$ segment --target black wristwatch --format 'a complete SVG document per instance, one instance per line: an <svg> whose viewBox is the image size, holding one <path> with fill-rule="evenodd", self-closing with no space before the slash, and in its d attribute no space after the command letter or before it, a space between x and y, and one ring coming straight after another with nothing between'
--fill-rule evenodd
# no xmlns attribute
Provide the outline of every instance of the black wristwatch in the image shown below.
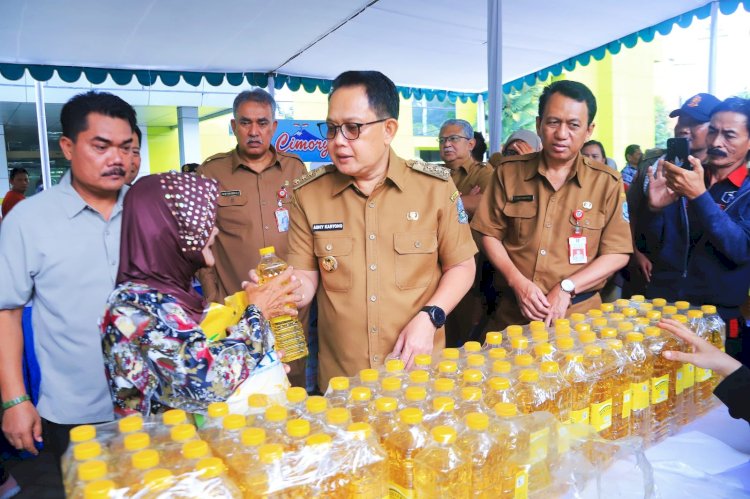
<svg viewBox="0 0 750 499"><path fill-rule="evenodd" d="M436 328L440 328L445 324L446 320L446 315L442 308L435 306L425 306L420 310L427 313L431 321Z"/></svg>

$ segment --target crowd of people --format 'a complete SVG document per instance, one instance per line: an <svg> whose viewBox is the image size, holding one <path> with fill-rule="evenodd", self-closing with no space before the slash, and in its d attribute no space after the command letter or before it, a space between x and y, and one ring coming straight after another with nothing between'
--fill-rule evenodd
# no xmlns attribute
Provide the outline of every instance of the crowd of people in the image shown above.
<svg viewBox="0 0 750 499"><path fill-rule="evenodd" d="M72 426L107 421L128 413L153 414L172 407L203 414L209 403L227 399L274 346L268 319L297 313L307 332L312 314L319 330L318 386L325 388L330 378L382 366L387 358L399 357L409 368L417 355L483 338L485 332L535 320L546 322L600 306L603 295L635 294L715 305L728 326L727 355L693 338L676 323L664 326L696 347L695 354L667 353L672 358L705 364L731 377L731 385L720 385L725 401L747 392L750 337L741 309L750 288L750 200L747 161L750 150L750 100L697 94L671 115L679 117L674 136L689 138L688 168L670 163L658 152L627 146L623 174L608 165L603 145L593 139L597 100L584 84L566 80L549 84L540 97L535 131L518 130L484 163L487 146L466 120L447 120L441 127L438 139L442 165L400 158L391 146L399 130L399 96L393 81L376 71L347 71L333 81L326 120L318 125L333 164L307 172L299 157L276 150L270 143L277 126L273 96L260 89L241 92L234 101L231 124L238 146L178 172L138 177L140 136L133 107L113 94L90 92L76 96L63 106L61 148L71 167L59 184L24 201L28 172L11 171L13 211L0 224L0 388L3 405L2 432L14 448L63 456ZM258 249L270 246L291 266L281 277L260 285L257 273ZM23 348L35 348L41 371L40 398L34 406L23 383ZM217 338L204 321L209 304L226 307L228 320ZM25 345L21 319L24 306L33 300L34 345ZM288 363L290 383L305 387L306 359ZM733 410L735 417L748 417L746 407ZM14 484L6 478L0 496ZM193 286L197 275L202 295Z"/></svg>

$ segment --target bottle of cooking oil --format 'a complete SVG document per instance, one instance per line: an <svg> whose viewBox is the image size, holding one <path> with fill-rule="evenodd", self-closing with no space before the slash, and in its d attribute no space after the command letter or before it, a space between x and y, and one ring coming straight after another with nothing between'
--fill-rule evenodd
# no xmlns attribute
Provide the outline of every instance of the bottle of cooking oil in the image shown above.
<svg viewBox="0 0 750 499"><path fill-rule="evenodd" d="M237 497L241 497L241 492L237 485L227 476L227 472L226 466L220 458L214 457L209 457L200 461L196 467L196 482L192 485L196 488L190 492L197 492L198 497L210 499L216 498Z"/></svg>
<svg viewBox="0 0 750 499"><path fill-rule="evenodd" d="M367 387L363 386L353 387L350 393L349 407L351 414L352 422L369 422L370 414L370 408L372 396L371 390Z"/></svg>
<svg viewBox="0 0 750 499"><path fill-rule="evenodd" d="M556 357L556 351L554 347L550 343L546 342L542 342L534 345L533 349L535 358L535 360L539 363L547 361L553 361Z"/></svg>
<svg viewBox="0 0 750 499"><path fill-rule="evenodd" d="M504 360L497 360L492 363L491 376L509 377L512 369L511 362Z"/></svg>
<svg viewBox="0 0 750 499"><path fill-rule="evenodd" d="M428 354L419 354L414 357L414 362L415 368L420 370L424 370L431 373L432 371L432 356Z"/></svg>
<svg viewBox="0 0 750 499"><path fill-rule="evenodd" d="M308 396L305 388L299 387L292 387L286 390L286 395L287 407L290 417L299 417L305 413L305 402Z"/></svg>
<svg viewBox="0 0 750 499"><path fill-rule="evenodd" d="M444 348L441 352L441 361L455 361L458 365L458 362L461 356L459 348L454 348L448 347L450 348Z"/></svg>
<svg viewBox="0 0 750 499"><path fill-rule="evenodd" d="M608 338L604 343L603 354L605 363L613 369L613 382L612 425L600 433L600 437L610 440L616 440L630 435L630 418L632 399L632 393L630 381L629 361L622 341L615 338Z"/></svg>
<svg viewBox="0 0 750 499"><path fill-rule="evenodd" d="M459 418L463 418L467 414L471 412L489 413L489 409L485 405L483 401L483 395L482 388L475 386L466 386L460 389L461 398L459 406L456 412Z"/></svg>
<svg viewBox="0 0 750 499"><path fill-rule="evenodd" d="M395 377L402 379L402 380L406 378L405 367L404 363L401 359L397 359L389 359L385 362L385 366L386 376Z"/></svg>
<svg viewBox="0 0 750 499"><path fill-rule="evenodd" d="M542 321L531 321L528 325L528 329L531 334L535 331L545 330L546 326L544 322Z"/></svg>
<svg viewBox="0 0 750 499"><path fill-rule="evenodd" d="M171 427L170 432L170 441L159 445L154 445L154 447L159 449L162 454L163 461L168 467L180 459L180 454L183 444L190 441L199 440L196 429L192 424L184 423Z"/></svg>
<svg viewBox="0 0 750 499"><path fill-rule="evenodd" d="M270 319L269 322L275 338L275 349L284 352L284 361L289 362L308 356L307 342L304 335L303 326L297 318L289 315L282 315ZM287 262L276 256L274 246L259 249L260 259L257 270L261 286L274 278L288 268ZM294 308L295 304L290 302L287 306Z"/></svg>
<svg viewBox="0 0 750 499"><path fill-rule="evenodd" d="M614 312L615 308L613 303L602 303L600 306L600 310L602 311L604 315L602 316L606 316L611 313Z"/></svg>
<svg viewBox="0 0 750 499"><path fill-rule="evenodd" d="M518 376L518 381L513 388L513 394L520 412L524 414L529 414L539 411L548 411L551 404L541 386L539 385L540 375L539 371L535 369L522 369Z"/></svg>
<svg viewBox="0 0 750 499"><path fill-rule="evenodd" d="M380 395L386 397L391 397L395 398L400 401L402 397L402 380L397 377L386 377L381 379Z"/></svg>
<svg viewBox="0 0 750 499"><path fill-rule="evenodd" d="M154 445L158 446L166 442L167 443L171 441L170 435L171 429L175 426L188 423L187 414L183 409L172 409L165 411L162 415L162 426L157 426L152 435Z"/></svg>
<svg viewBox="0 0 750 499"><path fill-rule="evenodd" d="M571 409L569 413L569 421L575 423L588 424L590 420L590 405L591 401L590 394L591 382L583 362L584 358L582 353L577 352L570 352L565 355L565 361L561 364L562 374L570 387L571 399Z"/></svg>
<svg viewBox="0 0 750 499"><path fill-rule="evenodd" d="M382 498L388 496L388 468L387 457L384 450L376 440L372 427L366 423L353 423L347 429L345 438L347 442L351 459L345 461L345 471L349 479L347 497L360 498Z"/></svg>
<svg viewBox="0 0 750 499"><path fill-rule="evenodd" d="M491 377L486 384L484 394L484 402L486 407L493 408L498 402L506 402L515 403L515 398L511 389L510 379L506 377Z"/></svg>
<svg viewBox="0 0 750 499"><path fill-rule="evenodd" d="M687 301L677 301L673 304L677 309L679 313L686 313L690 308L690 303Z"/></svg>
<svg viewBox="0 0 750 499"><path fill-rule="evenodd" d="M503 344L503 338L501 332L493 331L495 332L488 332L485 338L485 342L483 346L483 350L488 351L494 348L501 348Z"/></svg>
<svg viewBox="0 0 750 499"><path fill-rule="evenodd" d="M286 434L285 451L290 452L299 452L305 445L306 440L310 433L310 426L309 422L303 419L296 418L287 421L286 426Z"/></svg>
<svg viewBox="0 0 750 499"><path fill-rule="evenodd" d="M676 399L675 386L677 370L682 368L680 363L668 360L661 354L665 351L680 351L682 347L676 338L654 326L649 326L645 331L645 337L644 342L653 357L653 372L651 380L651 392L652 422L650 438L652 443L660 441L669 435L674 424Z"/></svg>
<svg viewBox="0 0 750 499"><path fill-rule="evenodd" d="M303 452L309 456L315 456L314 462L317 467L315 474L317 483L314 490L310 490L308 494L312 493L311 497L324 497L329 498L348 497L349 478L346 474L346 456L342 455L340 446L334 447L332 438L329 434L318 433L308 436L307 445ZM285 495L282 497L309 497L305 495L290 496Z"/></svg>
<svg viewBox="0 0 750 499"><path fill-rule="evenodd" d="M379 391L379 370L369 368L360 370L359 375L360 386L363 386L369 388L373 397L376 397Z"/></svg>
<svg viewBox="0 0 750 499"><path fill-rule="evenodd" d="M518 355L527 354L530 352L529 341L528 339L522 336L518 336L511 338L511 356L517 357Z"/></svg>
<svg viewBox="0 0 750 499"><path fill-rule="evenodd" d="M623 321L618 323L617 327L618 333L618 338L624 341L626 341L627 334L631 332L636 332L634 323L629 321Z"/></svg>
<svg viewBox="0 0 750 499"><path fill-rule="evenodd" d="M105 480L100 480L87 483L83 490L83 499L106 499L115 496L117 489L116 483L112 480L107 479Z"/></svg>
<svg viewBox="0 0 750 499"><path fill-rule="evenodd" d="M499 443L489 430L489 415L482 413L471 413L466 415L464 421L467 429L458 436L456 445L463 451L471 467L471 485L469 493L470 497L494 497L499 484L502 453Z"/></svg>
<svg viewBox="0 0 750 499"><path fill-rule="evenodd" d="M651 300L652 306L653 304L654 309L662 309L667 303L666 299L662 298L655 298Z"/></svg>
<svg viewBox="0 0 750 499"><path fill-rule="evenodd" d="M191 440L183 444L180 454L181 459L174 460L167 462L162 458L162 465L177 475L193 471L199 461L207 457L212 457L211 451L207 442L203 440Z"/></svg>
<svg viewBox="0 0 750 499"><path fill-rule="evenodd" d="M283 449L283 445L276 443L260 445L258 452L260 466L256 466L246 469L241 483L243 484L243 497L257 499L272 497L274 493L279 493L284 486L282 467ZM309 493L313 492L308 490L306 491Z"/></svg>
<svg viewBox="0 0 750 499"><path fill-rule="evenodd" d="M603 340L618 339L618 334L616 329L612 327L604 327L600 329L599 334L600 339Z"/></svg>
<svg viewBox="0 0 750 499"><path fill-rule="evenodd" d="M438 370L438 376L452 379L458 381L459 377L458 365L456 361L452 360L444 360L439 362L437 366Z"/></svg>
<svg viewBox="0 0 750 499"><path fill-rule="evenodd" d="M482 372L477 369L470 368L465 370L462 375L462 386L475 386L481 388L484 384L484 376Z"/></svg>
<svg viewBox="0 0 750 499"><path fill-rule="evenodd" d="M329 382L329 391L326 396L328 400L328 405L331 407L346 407L349 397L350 383L347 377L340 376L331 378Z"/></svg>
<svg viewBox="0 0 750 499"><path fill-rule="evenodd" d="M95 440L90 440L75 445L73 448L72 458L66 467L63 477L64 486L66 494L69 498L72 492L80 465L86 462L94 460L101 460L106 461L106 457L104 456L101 444Z"/></svg>
<svg viewBox="0 0 750 499"><path fill-rule="evenodd" d="M163 497L168 496L170 490L177 482L173 472L164 468L157 468L146 472L139 488L137 495L138 499L157 499ZM115 497L114 495L107 495L106 498Z"/></svg>
<svg viewBox="0 0 750 499"><path fill-rule="evenodd" d="M421 387L427 389L429 388L430 380L430 372L420 369L415 369L409 373L408 382L408 386L415 387ZM485 357L479 356L483 359Z"/></svg>
<svg viewBox="0 0 750 499"><path fill-rule="evenodd" d="M468 341L463 344L463 349L465 356L478 353L482 350L482 346L479 342L475 341Z"/></svg>
<svg viewBox="0 0 750 499"><path fill-rule="evenodd" d="M342 435L351 422L351 414L346 408L337 407L336 408L328 409L326 413L326 424L327 426L326 431L330 434L335 437Z"/></svg>
<svg viewBox="0 0 750 499"><path fill-rule="evenodd" d="M630 301L622 298L620 299L615 300L614 305L617 312L621 311L625 308L629 307L630 305Z"/></svg>
<svg viewBox="0 0 750 499"><path fill-rule="evenodd" d="M702 368L695 366L695 406L696 414L700 414L704 413L711 407L713 394L712 370ZM693 309L687 311L688 320L691 328L701 338L710 343L712 334L705 319L702 311Z"/></svg>
<svg viewBox="0 0 750 499"><path fill-rule="evenodd" d="M427 397L427 390L422 386L408 386L405 391L405 407L412 407L420 409L424 413L428 412Z"/></svg>
<svg viewBox="0 0 750 499"><path fill-rule="evenodd" d="M511 345L512 338L519 337L523 336L523 327L519 325L511 325L506 328L505 334L506 342L502 345L505 347L510 347Z"/></svg>
<svg viewBox="0 0 750 499"><path fill-rule="evenodd" d="M489 430L498 444L499 460L499 468L493 493L485 497L495 497L505 499L528 496L528 469L525 464L526 458L529 454L529 433L523 422L523 416L519 417L517 406L512 403L506 403L500 402L493 407L497 420L491 422Z"/></svg>
<svg viewBox="0 0 750 499"><path fill-rule="evenodd" d="M415 497L421 497L454 499L459 498L469 498L471 494L467 487L471 482L471 468L470 463L462 450L456 446L456 429L446 426L436 426L431 431L431 440L422 451L417 454L414 460L414 473Z"/></svg>
<svg viewBox="0 0 750 499"><path fill-rule="evenodd" d="M609 324L609 319L603 316L602 317L598 317L591 320L591 328L595 333L599 333L603 328L607 328Z"/></svg>
<svg viewBox="0 0 750 499"><path fill-rule="evenodd" d="M570 386L560 372L559 364L554 361L543 361L540 366L540 386L545 393L546 398L550 401L548 408L553 415L557 417L560 422L567 423L570 419L570 413L572 406L572 394Z"/></svg>
<svg viewBox="0 0 750 499"><path fill-rule="evenodd" d="M424 424L427 428L431 428L442 425L456 428L460 426L460 421L455 411L456 405L454 398L445 396L441 396L432 399L432 410L429 414L425 416Z"/></svg>
<svg viewBox="0 0 750 499"><path fill-rule="evenodd" d="M563 336L557 338L555 342L556 352L555 356L552 358L562 366L565 362L568 354L574 353L575 343L573 338L569 336Z"/></svg>
<svg viewBox="0 0 750 499"><path fill-rule="evenodd" d="M589 345L593 345L597 340L597 336L595 332L594 332L589 328L586 330L578 333L578 340L581 346L585 348L585 346Z"/></svg>
<svg viewBox="0 0 750 499"><path fill-rule="evenodd" d="M390 397L380 397L375 400L375 411L372 413L370 423L374 430L381 444L386 435L395 428L398 420L397 415L398 403L397 399Z"/></svg>
<svg viewBox="0 0 750 499"><path fill-rule="evenodd" d="M672 433L676 432L679 425L685 425L695 417L695 408L694 404L696 387L695 386L695 366L690 363L686 362L682 364L682 377L677 379L676 393L677 397L676 404L676 412L678 415L678 425L673 426ZM675 313L671 315L672 319L687 327L688 325L688 320L687 316L676 313L676 307L671 307L675 309ZM688 353L692 353L692 347L684 342L682 351ZM663 314L666 315L666 309L671 306L665 306Z"/></svg>
<svg viewBox="0 0 750 499"><path fill-rule="evenodd" d="M577 335L579 342L581 342L581 336L586 334L590 334L592 332L591 330L591 326L589 323L581 322L576 324L575 323L574 329Z"/></svg>
<svg viewBox="0 0 750 499"><path fill-rule="evenodd" d="M209 441L213 441L217 439L222 427L222 419L229 414L229 405L225 402L215 402L208 405L206 421L200 431L201 437Z"/></svg>
<svg viewBox="0 0 750 499"><path fill-rule="evenodd" d="M488 372L488 366L487 359L484 355L480 354L469 354L466 359L466 366L467 370L478 370L482 374L483 378L487 376Z"/></svg>
<svg viewBox="0 0 750 499"><path fill-rule="evenodd" d="M234 450L239 447L242 433L246 427L246 421L245 417L239 414L229 414L223 418L222 428L217 439L213 441L209 440L209 444L217 455L223 457L231 455Z"/></svg>
<svg viewBox="0 0 750 499"><path fill-rule="evenodd" d="M112 440L110 446L110 454L120 455L124 450L124 438L130 434L144 431L144 422L143 417L139 414L134 415L130 415L119 420L118 423L118 433Z"/></svg>
<svg viewBox="0 0 750 499"><path fill-rule="evenodd" d="M651 422L651 408L650 404L651 380L653 373L653 359L643 343L643 333L631 332L627 334L625 347L627 355L630 360L629 369L632 393L631 410L631 434L643 437L645 442L650 442Z"/></svg>
<svg viewBox="0 0 750 499"><path fill-rule="evenodd" d="M288 412L285 406L278 405L271 405L266 409L264 417L264 428L266 432L266 439L267 443L278 443L284 445L286 438L286 424L288 417Z"/></svg>
<svg viewBox="0 0 750 499"><path fill-rule="evenodd" d="M388 456L389 480L389 489L391 497L414 497L415 488L414 465L414 458L425 446L430 438L428 433L422 424L423 414L418 408L407 408L399 411L399 425L384 439L384 446Z"/></svg>
<svg viewBox="0 0 750 499"><path fill-rule="evenodd" d="M270 401L267 395L256 393L248 396L248 411L246 424L249 426L258 426L262 424L265 412L265 411L270 404Z"/></svg>
<svg viewBox="0 0 750 499"><path fill-rule="evenodd" d="M726 331L726 325L722 318L718 315L716 307L713 305L702 305L701 310L704 314L705 324L709 331L710 342L717 348L724 352L725 351ZM721 376L715 371L712 373L711 382L714 389L717 386L721 380Z"/></svg>
<svg viewBox="0 0 750 499"><path fill-rule="evenodd" d="M96 482L107 480L111 480L112 478L105 461L94 459L81 463L77 470L77 480L71 489L71 494L66 496L73 499L84 499L85 495L84 491L89 484Z"/></svg>
<svg viewBox="0 0 750 499"><path fill-rule="evenodd" d="M674 315L679 313L678 312L677 307L670 305L666 305L662 307L661 306L662 316L664 318L670 318Z"/></svg>
<svg viewBox="0 0 750 499"><path fill-rule="evenodd" d="M456 384L454 380L450 378L437 378L433 384L432 390L432 394L433 398L436 397L445 396L453 398L457 397Z"/></svg>
<svg viewBox="0 0 750 499"><path fill-rule="evenodd" d="M514 357L514 368L517 370L525 369L533 367L534 363L534 358L531 354L523 353L524 354L519 354Z"/></svg>
<svg viewBox="0 0 750 499"><path fill-rule="evenodd" d="M149 434L145 432L136 432L126 435L123 441L123 451L119 453L112 453L110 462L113 469L121 469L130 466L131 456L137 452L149 448L152 442Z"/></svg>
<svg viewBox="0 0 750 499"><path fill-rule="evenodd" d="M571 327L575 329L575 326L580 323L584 323L586 321L586 317L585 314L581 313L572 313L569 317Z"/></svg>
<svg viewBox="0 0 750 499"><path fill-rule="evenodd" d="M607 363L602 353L602 347L590 343L584 349L584 367L591 380L590 389L590 407L589 418L590 424L598 433L610 428L612 423L613 396L613 386L614 368Z"/></svg>
<svg viewBox="0 0 750 499"><path fill-rule="evenodd" d="M317 433L322 432L325 422L325 413L328 408L327 401L323 396L309 396L306 401L306 412L301 417L310 423L311 433Z"/></svg>
<svg viewBox="0 0 750 499"><path fill-rule="evenodd" d="M160 464L159 453L153 449L148 449L137 452L131 457L131 465L129 470L123 474L122 479L124 483L135 485L141 483L145 477L146 473L157 468Z"/></svg>

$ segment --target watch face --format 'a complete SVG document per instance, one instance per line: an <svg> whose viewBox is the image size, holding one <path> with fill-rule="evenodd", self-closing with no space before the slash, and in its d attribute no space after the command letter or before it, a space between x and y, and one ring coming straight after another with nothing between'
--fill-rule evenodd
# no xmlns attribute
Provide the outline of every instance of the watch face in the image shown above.
<svg viewBox="0 0 750 499"><path fill-rule="evenodd" d="M444 324L446 320L446 316L444 311L441 308L437 307L433 307L431 311L432 319L433 317L433 322L440 325Z"/></svg>

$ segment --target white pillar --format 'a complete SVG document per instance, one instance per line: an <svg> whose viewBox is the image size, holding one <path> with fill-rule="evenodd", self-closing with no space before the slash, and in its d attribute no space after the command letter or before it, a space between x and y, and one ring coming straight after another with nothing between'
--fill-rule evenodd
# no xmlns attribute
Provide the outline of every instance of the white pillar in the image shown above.
<svg viewBox="0 0 750 499"><path fill-rule="evenodd" d="M177 107L178 119L179 150L180 158L180 165L187 163L201 163L200 141L199 128L198 107Z"/></svg>
<svg viewBox="0 0 750 499"><path fill-rule="evenodd" d="M7 157L5 135L4 128L4 124L0 123L0 197L4 197L10 188L9 183L9 174Z"/></svg>
<svg viewBox="0 0 750 499"><path fill-rule="evenodd" d="M488 81L489 121L490 135L488 143L490 153L501 150L502 134L502 108L503 104L502 77L502 0L487 0L487 29Z"/></svg>
<svg viewBox="0 0 750 499"><path fill-rule="evenodd" d="M719 2L718 0L713 0L711 6L710 30L709 45L708 78L708 93L714 95L716 90L716 61L718 52L717 49Z"/></svg>
<svg viewBox="0 0 750 499"><path fill-rule="evenodd" d="M269 94L275 99L275 80L274 76L269 76L268 81L268 85L266 89Z"/></svg>
<svg viewBox="0 0 750 499"><path fill-rule="evenodd" d="M44 190L48 189L52 186L52 182L50 170L50 166L49 149L47 133L46 115L44 95L44 82L35 81L35 100L37 120L37 124L39 147L40 153L41 171Z"/></svg>
<svg viewBox="0 0 750 499"><path fill-rule="evenodd" d="M146 124L137 124L142 133L142 140L140 145L141 163L140 169L137 178L149 175L150 173L149 148L148 150L148 129Z"/></svg>
<svg viewBox="0 0 750 499"><path fill-rule="evenodd" d="M485 135L486 131L485 122L485 105L483 97L480 93L477 99L477 131Z"/></svg>

